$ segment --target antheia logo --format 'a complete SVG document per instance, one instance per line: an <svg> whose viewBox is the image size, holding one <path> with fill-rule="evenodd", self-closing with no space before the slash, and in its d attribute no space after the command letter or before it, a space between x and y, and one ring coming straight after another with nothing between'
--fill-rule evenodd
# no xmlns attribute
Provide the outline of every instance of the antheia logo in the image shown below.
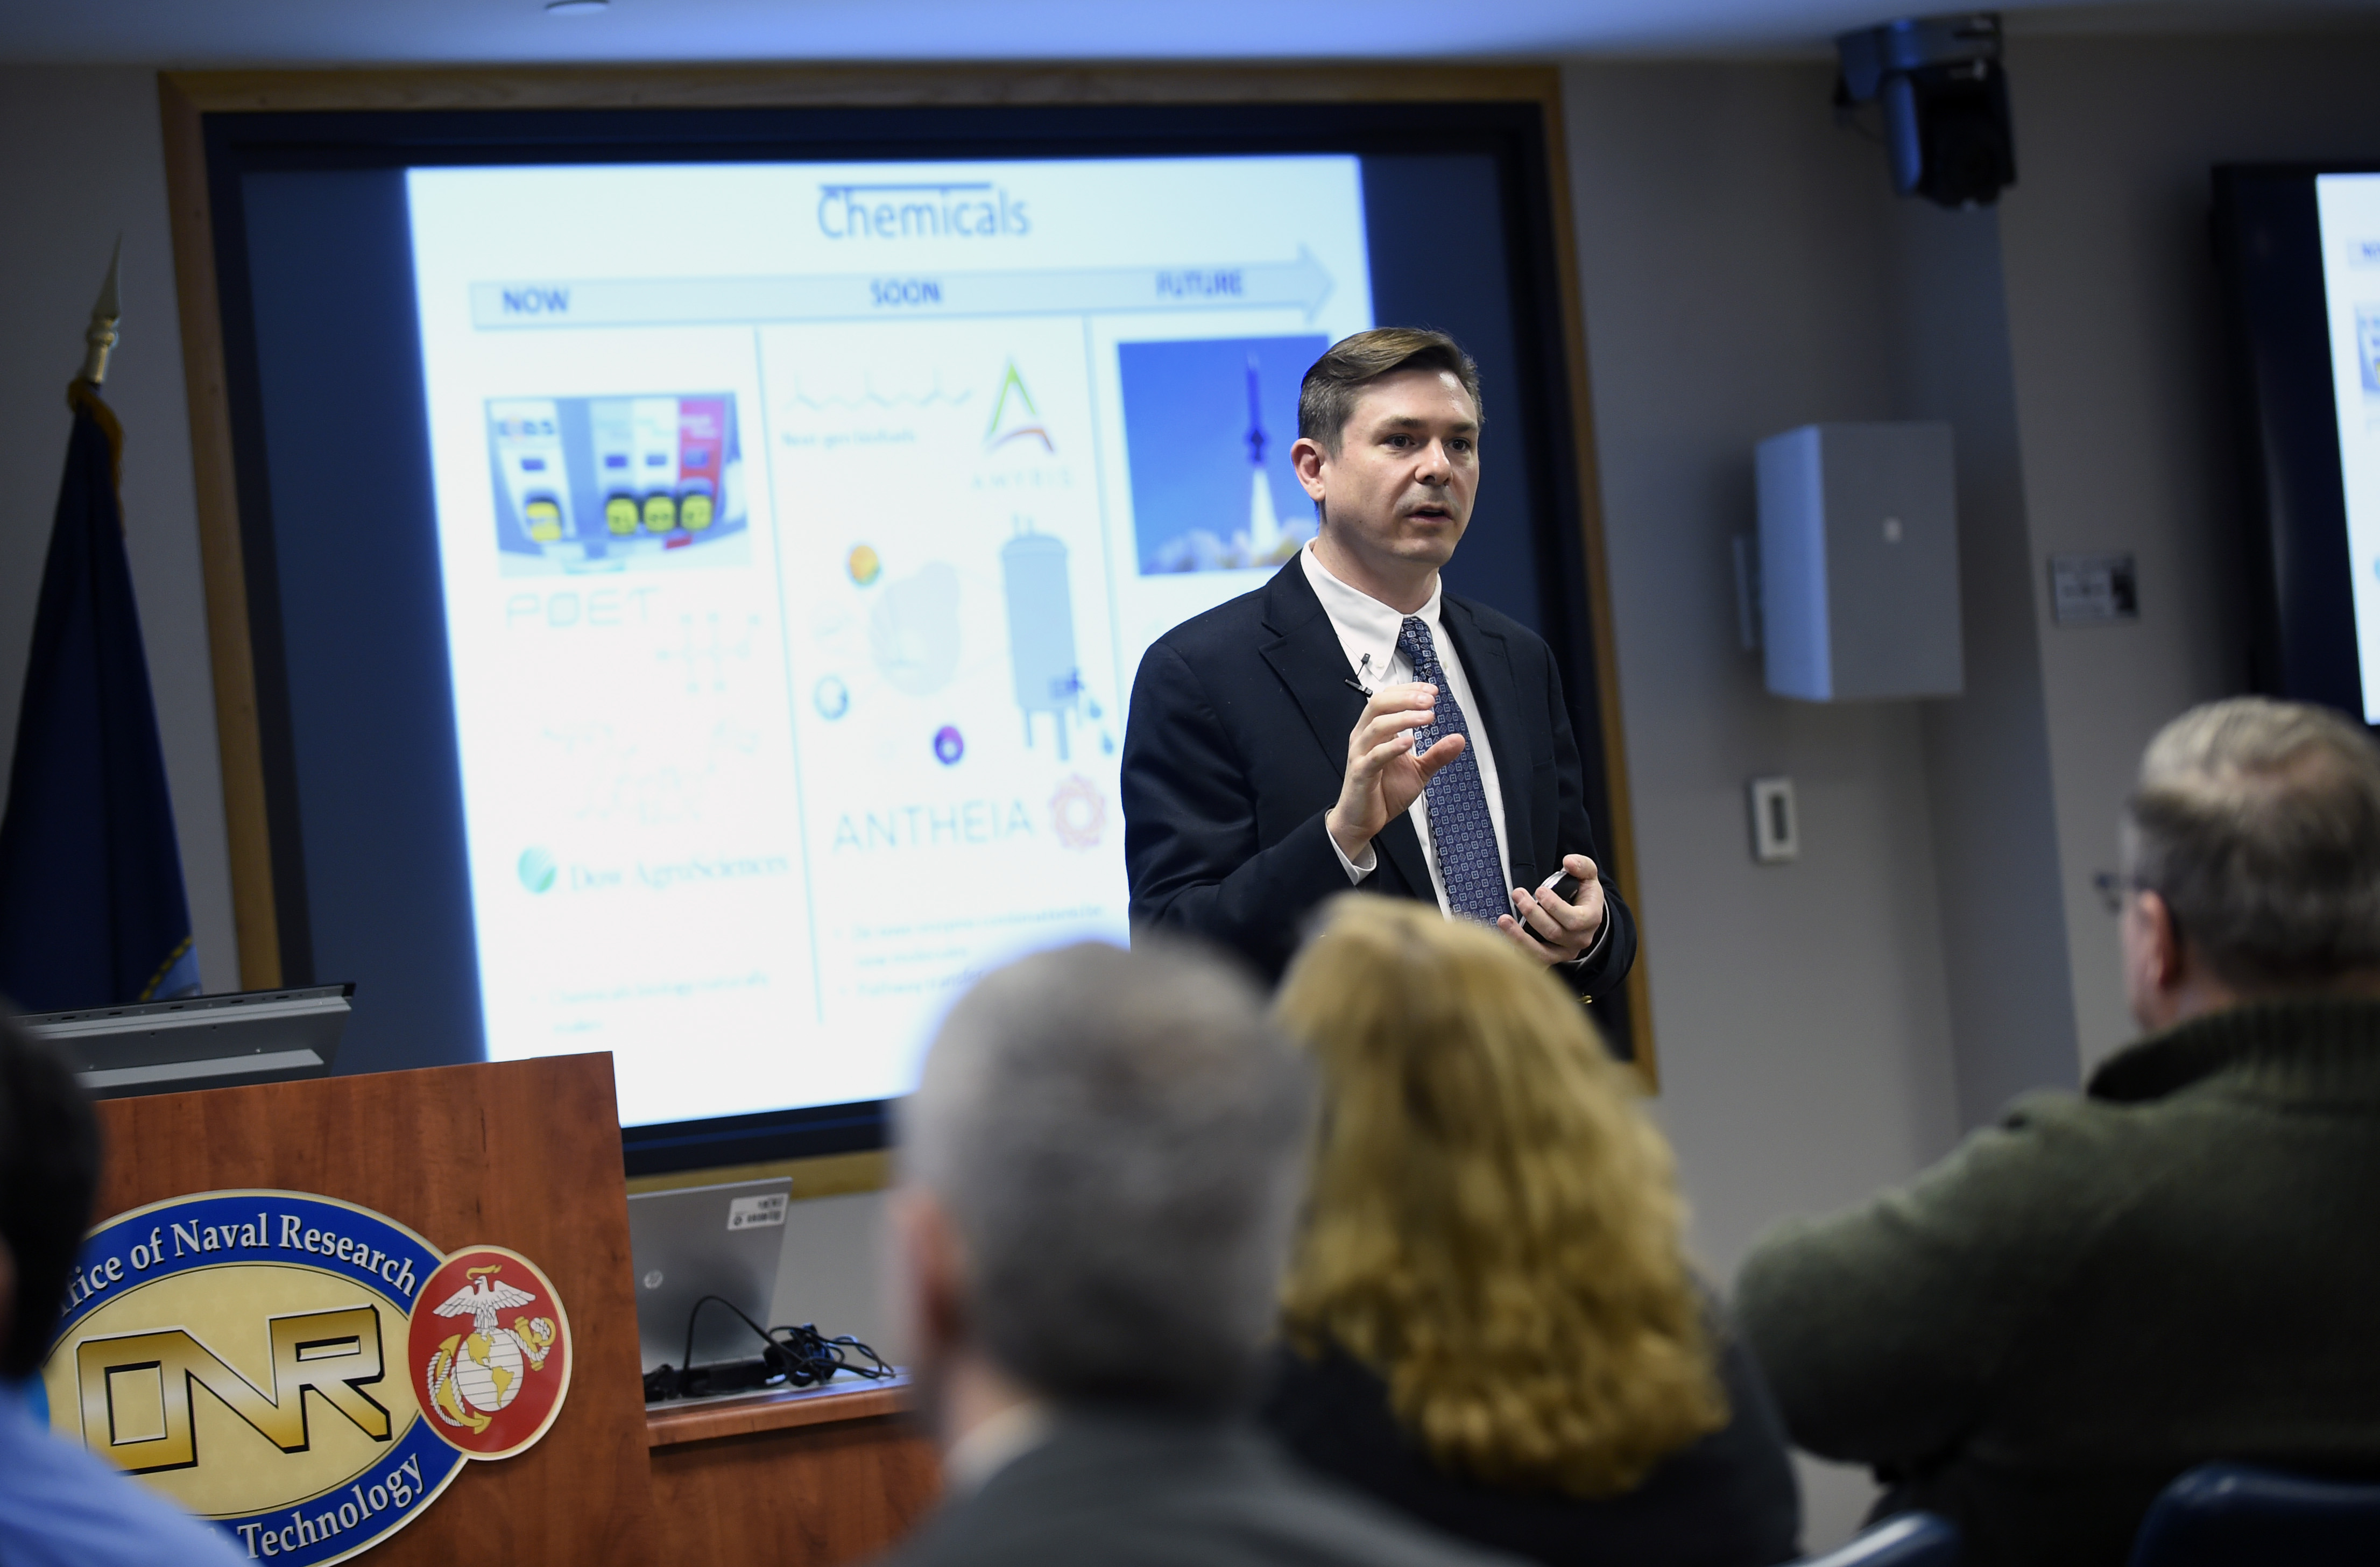
<svg viewBox="0 0 2380 1567"><path fill-rule="evenodd" d="M989 181L821 185L817 213L819 230L830 239L1021 237L1032 232L1026 202Z"/></svg>

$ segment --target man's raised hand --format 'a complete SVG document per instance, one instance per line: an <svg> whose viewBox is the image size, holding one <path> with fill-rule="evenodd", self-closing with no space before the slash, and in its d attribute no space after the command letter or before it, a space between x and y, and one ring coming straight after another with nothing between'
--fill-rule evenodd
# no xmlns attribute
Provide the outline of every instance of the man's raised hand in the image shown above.
<svg viewBox="0 0 2380 1567"><path fill-rule="evenodd" d="M1426 751L1415 754L1409 731L1427 726L1433 720L1438 688L1430 684L1410 683L1383 687L1370 697L1351 735L1340 797L1325 817L1325 828L1350 862L1361 857L1373 838L1395 817L1409 809L1433 775L1458 757L1468 743L1462 735L1444 735Z"/></svg>

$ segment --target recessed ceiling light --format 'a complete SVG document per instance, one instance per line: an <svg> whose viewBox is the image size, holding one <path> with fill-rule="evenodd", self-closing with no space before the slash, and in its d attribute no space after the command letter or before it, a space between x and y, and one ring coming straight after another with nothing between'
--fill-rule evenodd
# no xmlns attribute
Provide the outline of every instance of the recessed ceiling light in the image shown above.
<svg viewBox="0 0 2380 1567"><path fill-rule="evenodd" d="M589 17L601 15L608 10L609 0L549 0L544 8L548 15L559 17Z"/></svg>

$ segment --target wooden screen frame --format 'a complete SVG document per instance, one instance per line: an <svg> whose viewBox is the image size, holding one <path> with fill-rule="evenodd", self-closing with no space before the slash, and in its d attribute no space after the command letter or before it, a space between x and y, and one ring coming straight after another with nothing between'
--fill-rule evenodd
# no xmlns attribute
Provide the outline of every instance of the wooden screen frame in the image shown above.
<svg viewBox="0 0 2380 1567"><path fill-rule="evenodd" d="M1542 119L1578 505L1609 819L1599 825L1619 885L1641 897L1633 831L1559 71L1549 67L1388 67L1373 66L1013 64L913 67L869 64L604 68L160 72L159 86L242 988L271 989L282 984L280 934L273 890L262 743L233 455L232 426L202 120L207 113L667 108L671 109L1485 102L1536 104ZM1633 1059L1649 1090L1658 1088L1646 962L1642 948L1626 985Z"/></svg>

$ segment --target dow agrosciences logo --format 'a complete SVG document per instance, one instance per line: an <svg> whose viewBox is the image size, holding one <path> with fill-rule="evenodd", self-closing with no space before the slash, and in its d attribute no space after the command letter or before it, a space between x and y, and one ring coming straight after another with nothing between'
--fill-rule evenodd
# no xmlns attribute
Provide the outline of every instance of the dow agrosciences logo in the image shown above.
<svg viewBox="0 0 2380 1567"><path fill-rule="evenodd" d="M516 863L516 872L523 885L532 893L542 893L553 887L557 875L557 864L551 852L540 846L531 846L523 852Z"/></svg>
<svg viewBox="0 0 2380 1567"><path fill-rule="evenodd" d="M310 1194L265 1190L209 1192L152 1205L106 1221L85 1241L43 1377L54 1427L227 1531L245 1557L311 1567L352 1558L420 1515L469 1460L507 1458L537 1441L555 1422L567 1390L573 1355L567 1317L552 1284L531 1260L498 1247L473 1245L445 1257L418 1233L370 1209Z"/></svg>

